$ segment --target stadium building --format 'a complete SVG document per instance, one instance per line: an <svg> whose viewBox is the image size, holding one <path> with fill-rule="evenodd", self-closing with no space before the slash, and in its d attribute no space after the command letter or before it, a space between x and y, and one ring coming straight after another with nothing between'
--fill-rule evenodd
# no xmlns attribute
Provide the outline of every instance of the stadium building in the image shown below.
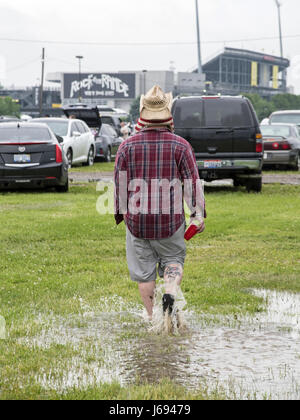
<svg viewBox="0 0 300 420"><path fill-rule="evenodd" d="M289 60L275 56L242 49L229 48L225 48L223 52L215 56L203 65L203 71L206 75L206 85L208 90L214 93L218 93L230 95L236 95L242 92L249 93L256 93L263 97L268 98L275 94L287 92L287 70L290 65Z"/></svg>

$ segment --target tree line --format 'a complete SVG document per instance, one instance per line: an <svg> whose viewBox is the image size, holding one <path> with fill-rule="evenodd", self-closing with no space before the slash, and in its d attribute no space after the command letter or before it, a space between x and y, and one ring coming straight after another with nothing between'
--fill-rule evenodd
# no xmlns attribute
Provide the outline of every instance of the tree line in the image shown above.
<svg viewBox="0 0 300 420"><path fill-rule="evenodd" d="M263 98L257 94L253 94L245 93L244 96L248 98L252 103L254 107L258 117L259 121L269 117L273 112L281 110L300 110L300 95L288 94L282 94L274 95L269 101Z"/></svg>

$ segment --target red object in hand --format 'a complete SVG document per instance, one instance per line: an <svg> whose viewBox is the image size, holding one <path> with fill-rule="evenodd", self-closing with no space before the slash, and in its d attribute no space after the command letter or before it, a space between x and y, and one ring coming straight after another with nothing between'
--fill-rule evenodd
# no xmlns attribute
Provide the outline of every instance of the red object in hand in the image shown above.
<svg viewBox="0 0 300 420"><path fill-rule="evenodd" d="M199 234L199 228L196 224L192 224L188 229L186 232L184 237L186 241L188 241L192 239L198 232Z"/></svg>

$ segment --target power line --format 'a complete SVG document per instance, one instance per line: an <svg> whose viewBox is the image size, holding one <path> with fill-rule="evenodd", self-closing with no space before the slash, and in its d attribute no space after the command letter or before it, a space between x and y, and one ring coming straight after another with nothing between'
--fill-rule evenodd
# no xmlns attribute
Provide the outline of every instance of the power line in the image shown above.
<svg viewBox="0 0 300 420"><path fill-rule="evenodd" d="M27 66L36 62L40 60L39 56L38 58L33 59L17 66L12 68L8 68L7 70L8 72L12 72L19 69Z"/></svg>
<svg viewBox="0 0 300 420"><path fill-rule="evenodd" d="M0 38L0 41L7 42L27 43L38 44L68 45L72 45L76 46L80 45L93 46L107 46L111 47L118 46L126 47L135 46L169 46L190 45L194 45L198 43L194 41L162 42L118 42L114 43L110 42L103 42L73 41L64 41L42 40L21 39L13 38ZM261 41L272 40L276 40L280 38L277 35L272 37L246 38L242 39L220 40L203 41L202 44L217 44L245 42ZM292 35L288 35L282 37L286 39L300 38L300 34L296 34Z"/></svg>

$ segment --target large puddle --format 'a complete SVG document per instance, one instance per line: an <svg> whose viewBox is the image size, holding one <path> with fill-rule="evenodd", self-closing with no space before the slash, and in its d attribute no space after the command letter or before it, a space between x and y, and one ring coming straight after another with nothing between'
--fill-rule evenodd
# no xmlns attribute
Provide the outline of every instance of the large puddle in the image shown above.
<svg viewBox="0 0 300 420"><path fill-rule="evenodd" d="M167 377L191 390L195 390L201 385L212 391L218 390L224 392L229 399L300 399L300 295L280 292L253 290L254 294L265 299L267 310L252 317L234 318L204 317L187 310L184 314L189 329L185 332L174 336L156 334L144 320L141 306L127 307L119 297L101 301L97 310L89 308L82 301L83 310L82 315L66 319L54 318L50 321L40 320L44 325L41 335L21 339L22 343L32 347L49 348L53 345L72 346L77 350L78 355L65 362L54 361L51 369L39 372L35 380L47 389L54 389L63 392L72 387L83 388L116 381L124 385L134 382L138 378L149 383L156 383Z"/></svg>

